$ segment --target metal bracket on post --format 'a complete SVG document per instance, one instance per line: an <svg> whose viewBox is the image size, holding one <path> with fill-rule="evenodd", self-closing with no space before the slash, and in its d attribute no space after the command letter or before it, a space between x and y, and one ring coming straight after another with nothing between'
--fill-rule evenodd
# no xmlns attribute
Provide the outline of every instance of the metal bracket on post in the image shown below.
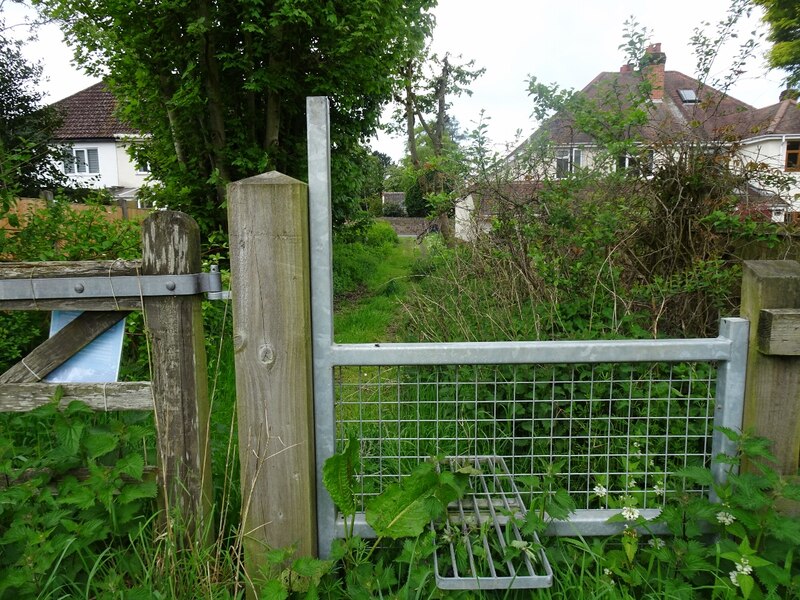
<svg viewBox="0 0 800 600"><path fill-rule="evenodd" d="M218 265L211 265L209 269L209 277L214 280L212 282L216 289L207 291L206 296L208 301L223 300L227 301L231 299L231 294L230 290L222 290L221 277Z"/></svg>
<svg viewBox="0 0 800 600"><path fill-rule="evenodd" d="M172 296L193 295L207 293L210 299L227 299L229 292L223 291L218 267L214 264L208 273L199 273L176 275L159 275L47 278L37 279L10 279L0 280L0 301L9 300L28 300L32 301L89 298L95 299L106 298Z"/></svg>

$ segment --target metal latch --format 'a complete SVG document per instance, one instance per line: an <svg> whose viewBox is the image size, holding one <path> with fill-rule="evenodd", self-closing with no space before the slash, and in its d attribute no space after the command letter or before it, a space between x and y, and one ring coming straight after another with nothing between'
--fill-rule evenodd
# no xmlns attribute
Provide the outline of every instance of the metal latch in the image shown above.
<svg viewBox="0 0 800 600"><path fill-rule="evenodd" d="M25 279L10 279L0 280L0 300L53 300L58 299L144 297L193 295L206 293L211 300L230 298L230 291L222 291L221 276L217 265L212 265L207 273L201 273L174 275L107 276Z"/></svg>

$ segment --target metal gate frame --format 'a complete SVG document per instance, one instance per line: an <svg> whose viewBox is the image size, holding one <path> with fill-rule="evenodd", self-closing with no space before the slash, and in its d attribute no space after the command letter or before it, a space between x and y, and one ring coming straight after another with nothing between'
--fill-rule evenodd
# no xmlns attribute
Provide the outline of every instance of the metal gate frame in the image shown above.
<svg viewBox="0 0 800 600"><path fill-rule="evenodd" d="M329 105L327 97L307 98L309 200L313 361L318 540L320 556L327 555L332 542L343 530L334 505L322 482L322 465L335 451L335 428L333 367L338 366L396 366L468 364L472 365L636 362L687 361L714 361L718 363L714 426L740 430L742 423L749 324L745 318L726 318L721 320L719 337L707 339L515 342L353 344L334 344L333 335L332 241ZM606 523L607 519L620 511L611 509L587 509L578 511L570 521L553 523L550 533L557 535L603 535L616 532L621 527ZM735 445L716 429L713 434L711 456L734 453ZM355 522L355 533L366 536L374 535L362 516ZM717 482L723 482L726 473L724 464L713 461L712 471ZM657 509L642 510L643 517L652 518L658 513ZM609 358L609 350L613 348L613 358Z"/></svg>

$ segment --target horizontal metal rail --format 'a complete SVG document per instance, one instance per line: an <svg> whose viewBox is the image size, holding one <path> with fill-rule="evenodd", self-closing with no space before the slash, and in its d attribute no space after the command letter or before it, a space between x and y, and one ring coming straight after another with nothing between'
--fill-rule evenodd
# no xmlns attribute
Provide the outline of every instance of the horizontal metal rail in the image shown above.
<svg viewBox="0 0 800 600"><path fill-rule="evenodd" d="M215 271L208 273L202 273L175 275L144 275L138 276L82 277L0 280L0 300L37 300L95 298L170 296L190 295L222 291L219 271Z"/></svg>
<svg viewBox="0 0 800 600"><path fill-rule="evenodd" d="M621 513L620 509L577 509L568 520L555 520L551 521L545 533L549 535L560 536L607 536L619 534L625 529L625 523L609 523L608 519ZM647 531L655 535L668 534L668 529L664 523L655 523L651 521L660 515L660 509L640 509L640 514L645 520L649 521ZM357 513L354 520L353 533L367 539L376 538L375 532L365 519L364 513ZM336 537L345 537L346 533L350 531L350 518L346 521L338 515L335 525Z"/></svg>
<svg viewBox="0 0 800 600"><path fill-rule="evenodd" d="M679 362L724 361L731 359L732 341L724 337L709 339L610 340L575 341L424 343L364 344L330 345L327 357L319 357L333 365L341 366L446 365L458 364L467 365L490 364L534 364L628 362Z"/></svg>

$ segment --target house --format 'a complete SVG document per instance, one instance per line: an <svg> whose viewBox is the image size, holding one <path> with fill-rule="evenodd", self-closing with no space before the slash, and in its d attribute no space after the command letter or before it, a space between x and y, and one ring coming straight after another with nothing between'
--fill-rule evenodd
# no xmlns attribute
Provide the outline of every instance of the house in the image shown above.
<svg viewBox="0 0 800 600"><path fill-rule="evenodd" d="M784 93L776 104L763 108L756 108L680 72L666 70L666 56L658 42L646 48L645 67L637 73L632 65L625 65L617 72L601 72L579 94L592 101L599 111L617 111L629 107L643 81L648 83L650 98L640 106L647 112L644 122L631 127L630 134L647 145L658 147L658 139L689 140L703 144L736 144L737 155L744 164L755 163L785 174L789 189L771 188L767 185L739 190L740 203L748 210L766 214L777 222L800 213L800 114L794 94ZM556 113L544 122L540 128L507 158L511 165L536 147L543 148L536 180L566 178L580 169L597 168L637 171L646 174L659 159L652 152L640 154L621 154L611 159L601 151L598 141L581 129L572 114ZM483 197L481 210L474 211L476 197L468 195L456 206L456 236L462 239L472 239L477 231L486 229L492 204Z"/></svg>
<svg viewBox="0 0 800 600"><path fill-rule="evenodd" d="M138 130L123 122L116 115L116 100L104 83L100 82L52 104L62 117L62 124L56 132L55 141L68 147L72 160L64 160L63 170L74 186L100 189L107 188L116 199L135 199L137 192L149 175L149 167L145 164L137 164L127 152L131 144L146 139Z"/></svg>

